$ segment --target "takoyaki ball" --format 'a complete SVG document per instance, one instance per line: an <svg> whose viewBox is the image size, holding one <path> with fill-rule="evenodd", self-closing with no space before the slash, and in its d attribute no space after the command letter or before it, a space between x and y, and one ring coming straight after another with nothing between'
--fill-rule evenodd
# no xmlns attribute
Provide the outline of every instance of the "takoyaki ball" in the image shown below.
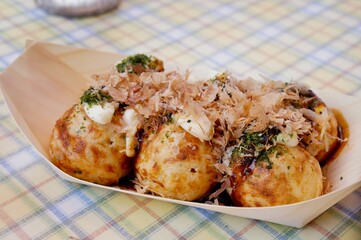
<svg viewBox="0 0 361 240"><path fill-rule="evenodd" d="M83 180L104 185L112 185L117 183L119 178L127 175L132 169L131 159L128 158L125 153L125 135L117 133L109 124L99 124L91 120L84 111L82 105L77 104L67 111L64 114L56 123L51 135L50 148L50 154L52 158L52 162L59 168L70 175ZM120 113L117 112L113 118L116 122L120 117Z"/></svg>
<svg viewBox="0 0 361 240"><path fill-rule="evenodd" d="M318 131L318 136L314 139L305 138L306 145L306 149L320 162L326 160L330 153L337 147L338 143L338 123L334 113L329 109L327 108L325 104L321 102L321 103L316 106L313 110L319 115L328 120L322 124L315 125L315 129Z"/></svg>
<svg viewBox="0 0 361 240"><path fill-rule="evenodd" d="M312 132L303 136L301 141L303 145L310 153L313 156L320 162L324 161L333 151L337 147L338 143L338 123L333 111L329 109L326 105L312 90L308 89L309 90L302 90L299 92L300 96L300 100L296 104L297 108L302 108L303 114L312 121L315 132Z"/></svg>
<svg viewBox="0 0 361 240"><path fill-rule="evenodd" d="M315 158L321 162L325 160L333 150L337 147L338 143L338 123L334 114L332 111L329 111L329 124L326 128L326 134L321 140L321 144L309 144L308 147L309 151L313 151L316 150L317 154L316 153Z"/></svg>
<svg viewBox="0 0 361 240"><path fill-rule="evenodd" d="M217 176L217 172L214 165L218 159L212 155L212 145L206 141L201 141L184 130L175 123L165 123L158 128L157 132L145 138L135 163L135 174L141 186L147 187L149 191L157 195L168 198L190 201L198 200L210 192L216 182Z"/></svg>
<svg viewBox="0 0 361 240"><path fill-rule="evenodd" d="M262 161L258 160L252 164L246 170L244 166L238 165L233 166L234 176L232 180L233 187L231 195L232 199L237 206L252 207L261 207L274 206L295 203L318 197L322 194L322 174L319 162L304 149L300 147L289 147L281 145L275 145L272 150L268 151L268 161Z"/></svg>

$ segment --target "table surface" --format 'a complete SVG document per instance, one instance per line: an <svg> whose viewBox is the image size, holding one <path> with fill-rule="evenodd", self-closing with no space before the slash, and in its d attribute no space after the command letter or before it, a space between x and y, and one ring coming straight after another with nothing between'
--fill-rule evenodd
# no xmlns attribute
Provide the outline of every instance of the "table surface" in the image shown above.
<svg viewBox="0 0 361 240"><path fill-rule="evenodd" d="M25 40L31 39L128 54L144 52L170 59L189 66L205 66L220 70L229 69L247 75L262 74L271 78L305 82L316 88L328 89L356 96L361 96L361 1L337 1L333 0L309 1L256 1L216 0L174 1L170 0L150 1L141 0L123 1L115 11L95 17L77 18L65 18L48 14L35 6L35 1L1 0L0 5L0 71L4 70L23 52ZM361 239L361 188L355 191L304 227L299 229L261 221L231 216L210 211L138 197L71 183L60 179L42 158L34 150L20 132L10 115L2 96L0 96L0 239L9 239L165 239Z"/></svg>

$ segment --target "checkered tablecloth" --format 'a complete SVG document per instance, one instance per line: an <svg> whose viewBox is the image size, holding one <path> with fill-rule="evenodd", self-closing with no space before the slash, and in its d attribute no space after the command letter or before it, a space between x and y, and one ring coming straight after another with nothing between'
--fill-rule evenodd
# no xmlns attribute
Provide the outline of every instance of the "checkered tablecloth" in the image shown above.
<svg viewBox="0 0 361 240"><path fill-rule="evenodd" d="M207 0L181 1L164 0L156 1L134 0L123 0L117 10L97 17L75 18L65 18L48 14L36 6L34 1L0 0L0 71L4 70L23 52L25 39L30 39L78 46L127 54L145 52L191 66L205 66L219 70L230 69L246 75L261 74L271 78L306 82L315 88L329 89L356 96L361 96L361 1L355 0L338 1L334 0L308 1ZM338 203L301 229L260 221L236 217L205 210L122 194L67 182L59 178L43 159L39 156L22 135L9 114L2 96L0 96L0 239L202 239L361 239L361 189L357 190Z"/></svg>

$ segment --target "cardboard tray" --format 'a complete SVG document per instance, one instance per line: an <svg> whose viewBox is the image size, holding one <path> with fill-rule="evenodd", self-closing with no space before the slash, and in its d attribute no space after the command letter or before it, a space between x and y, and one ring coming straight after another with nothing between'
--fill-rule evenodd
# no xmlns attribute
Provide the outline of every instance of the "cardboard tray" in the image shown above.
<svg viewBox="0 0 361 240"><path fill-rule="evenodd" d="M328 166L327 177L332 187L332 191L320 197L299 203L280 206L254 208L211 205L202 203L182 201L139 193L129 190L124 190L114 187L102 186L74 178L63 172L51 163L48 151L49 137L55 122L69 107L78 102L82 93L87 87L87 83L92 73L101 73L108 72L116 62L120 60L122 56L112 53L39 42L28 42L24 53L13 62L0 76L0 87L8 107L15 121L22 132L38 152L43 156L45 160L56 172L64 180L133 195L205 209L241 217L263 220L295 227L302 227L349 194L361 186L361 137L361 110L361 99L354 97L333 92L314 90L331 108L336 108L340 110L349 124L350 132L349 140L343 150L333 162ZM198 70L194 72L200 74L211 71Z"/></svg>

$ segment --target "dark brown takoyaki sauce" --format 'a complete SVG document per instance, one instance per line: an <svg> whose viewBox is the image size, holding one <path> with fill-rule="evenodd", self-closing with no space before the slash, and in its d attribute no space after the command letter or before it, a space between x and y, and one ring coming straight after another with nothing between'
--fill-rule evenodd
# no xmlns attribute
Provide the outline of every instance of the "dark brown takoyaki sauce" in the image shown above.
<svg viewBox="0 0 361 240"><path fill-rule="evenodd" d="M343 115L339 110L335 109L331 109L335 116L338 124L338 136L339 140L338 140L336 145L331 150L324 161L321 162L321 167L324 167L333 162L339 155L340 154L347 143L347 139L348 139L350 135L349 126L346 120Z"/></svg>
<svg viewBox="0 0 361 240"><path fill-rule="evenodd" d="M245 181L249 175L253 174L253 171L256 165L257 158L254 157L248 161L247 164L241 165L238 166L239 170L238 175L239 173L242 177L242 180Z"/></svg>
<svg viewBox="0 0 361 240"><path fill-rule="evenodd" d="M137 191L136 190L134 186L135 184L134 185L134 180L135 178L134 173L132 173L127 176L119 180L118 184L117 185L120 189L125 190Z"/></svg>

